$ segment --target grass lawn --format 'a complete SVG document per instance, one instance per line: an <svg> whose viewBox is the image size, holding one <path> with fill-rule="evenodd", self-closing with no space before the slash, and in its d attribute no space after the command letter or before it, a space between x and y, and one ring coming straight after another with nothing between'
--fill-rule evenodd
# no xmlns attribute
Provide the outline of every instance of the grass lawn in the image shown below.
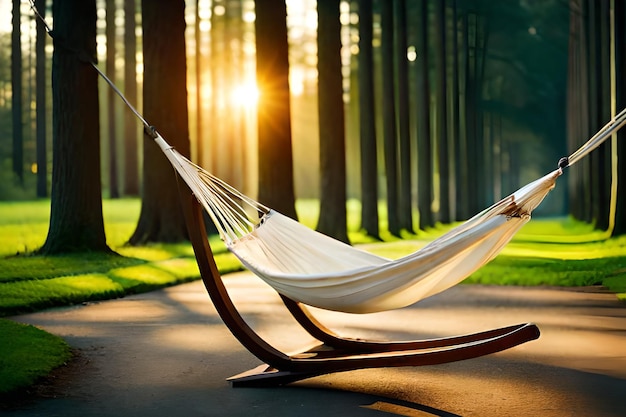
<svg viewBox="0 0 626 417"><path fill-rule="evenodd" d="M57 367L62 365L71 358L70 347L61 339L33 326L17 323L4 319L0 319L0 334L2 334L2 341L0 345L0 394L9 392L17 388L30 386L40 377L48 374Z"/></svg>
<svg viewBox="0 0 626 417"><path fill-rule="evenodd" d="M199 274L190 244L163 244L135 247L124 245L136 226L141 204L137 199L104 200L103 208L107 242L120 256L93 253L50 257L31 255L45 242L49 217L49 201L21 202L0 202L0 317L93 300L109 299L169 286L198 278ZM589 225L566 219L537 219L530 222L495 260L468 278L465 282L505 285L545 285L568 286L604 285L626 300L626 236L608 239L602 231L596 231ZM69 347L61 340L40 330L5 319L0 319L0 393L6 393L30 385L69 358ZM450 228L446 225L399 238L383 234L383 242L378 242L358 232L358 205L351 202L349 206L349 229L352 242L382 256L396 258L418 249ZM224 245L215 238L212 243L221 273L242 269L239 261L226 251ZM317 215L317 203L309 201L299 201L298 212L302 223L314 228ZM36 355L30 353L34 346L38 347Z"/></svg>

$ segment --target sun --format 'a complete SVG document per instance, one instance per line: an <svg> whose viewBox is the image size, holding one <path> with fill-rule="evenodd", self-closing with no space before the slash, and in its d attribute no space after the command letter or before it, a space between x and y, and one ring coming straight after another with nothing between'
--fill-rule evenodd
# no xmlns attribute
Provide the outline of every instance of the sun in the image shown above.
<svg viewBox="0 0 626 417"><path fill-rule="evenodd" d="M231 94L231 99L233 104L242 107L254 107L258 103L260 92L256 84L251 82L251 83L240 84L232 89Z"/></svg>

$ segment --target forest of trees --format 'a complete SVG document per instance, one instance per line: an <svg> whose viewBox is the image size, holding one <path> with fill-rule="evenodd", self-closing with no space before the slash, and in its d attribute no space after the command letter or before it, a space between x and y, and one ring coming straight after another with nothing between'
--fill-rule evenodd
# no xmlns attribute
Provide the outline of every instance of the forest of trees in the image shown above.
<svg viewBox="0 0 626 417"><path fill-rule="evenodd" d="M0 200L52 197L51 234L45 247L54 252L75 245L103 249L100 204L67 197L71 194L113 198L142 195L142 212L132 243L181 240L186 236L176 197L174 174L146 134L141 141L141 124L90 66L95 62L158 130L182 152L238 188L295 218L296 198L319 198L321 208L318 229L346 242L346 200L353 198L361 203L362 228L373 237L380 234L379 209L385 207L388 232L398 234L467 218L520 186L555 168L559 158L573 151L625 106L625 85L619 76L624 70L626 12L622 3L611 0L560 0L508 2L477 0L376 0L334 1L169 0L164 8L146 0L35 0L40 15L54 22L53 42L27 2L12 0L10 17L0 34ZM538 213L571 216L619 234L626 232L625 169L624 140L604 145L573 169ZM81 241L65 242L85 224L64 225L62 220L89 206L94 233Z"/></svg>
<svg viewBox="0 0 626 417"><path fill-rule="evenodd" d="M626 69L626 7L622 1L604 1L570 0L570 34L567 95L567 115L568 149L574 149L603 126L610 117L626 107L626 81L618 74L623 74ZM622 139L603 146L582 162L582 166L570 173L569 202L569 211L575 218L595 224L598 228L612 230L614 234L626 233L626 199L624 195L626 176L626 145ZM625 132L618 132L617 137L622 138Z"/></svg>

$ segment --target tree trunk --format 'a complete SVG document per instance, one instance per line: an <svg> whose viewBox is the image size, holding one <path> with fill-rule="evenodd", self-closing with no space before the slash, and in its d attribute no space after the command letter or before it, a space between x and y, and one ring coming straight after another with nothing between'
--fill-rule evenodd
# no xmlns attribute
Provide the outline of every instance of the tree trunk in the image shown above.
<svg viewBox="0 0 626 417"><path fill-rule="evenodd" d="M320 202L320 213L317 230L344 242L348 243L346 203L346 168L345 129L341 57L341 26L339 13L340 0L318 2L318 98L320 149L320 173L321 179Z"/></svg>
<svg viewBox="0 0 626 417"><path fill-rule="evenodd" d="M55 25L55 41L52 68L53 114L53 162L50 225L46 241L40 251L45 254L53 254L80 251L110 251L106 242L102 212L101 189L99 129L98 74L90 64L80 58L95 60L96 46L96 9L95 0L55 0L53 4L53 14Z"/></svg>
<svg viewBox="0 0 626 417"><path fill-rule="evenodd" d="M602 97L599 93L600 82L599 77L603 76L603 69L609 68L603 68L599 53L598 44L600 38L596 32L602 28L598 26L599 8L595 6L598 2L594 1L585 3L586 12L585 21L588 35L586 41L586 46L587 50L586 59L596 64L590 65L587 75L588 91L589 101L587 105L588 112L586 116L589 121L589 135L597 131L600 126L600 109ZM603 152L599 149L588 156L588 160L590 168L589 174L590 190L590 199L588 220L596 225L600 228L606 228L600 225L600 221L601 211L607 206L603 200L601 181L603 165ZM601 148L604 150L604 144Z"/></svg>
<svg viewBox="0 0 626 417"><path fill-rule="evenodd" d="M417 98L417 143L418 173L417 177L418 191L419 228L424 230L435 225L432 211L433 185L430 109L429 61L428 56L428 0L421 0L418 9L417 34L417 90L416 94Z"/></svg>
<svg viewBox="0 0 626 417"><path fill-rule="evenodd" d="M44 24L38 19L36 25L36 150L37 180L36 195L40 198L48 197L47 164L47 145L46 134L47 130L46 115L46 54L45 50L47 35ZM35 7L39 10L46 10L46 0L35 0Z"/></svg>
<svg viewBox="0 0 626 417"><path fill-rule="evenodd" d="M124 87L126 97L133 105L138 106L136 63L136 0L124 0ZM124 115L124 195L131 196L135 196L139 195L138 141L137 126L138 121L133 113L129 110L125 108Z"/></svg>
<svg viewBox="0 0 626 417"><path fill-rule="evenodd" d="M236 40L234 28L234 24L232 20L233 4L233 0L228 0L224 2L225 12L223 18L224 19L223 44L222 58L220 64L226 69L222 74L222 79L220 87L223 90L225 99L224 103L223 112L220 118L220 122L222 130L221 135L218 139L220 145L219 158L224 169L221 178L236 188L240 188L241 185L239 177L241 173L241 169L236 163L236 154L241 152L236 125L238 121L237 113L238 109L233 106L231 96L233 90L236 86L237 70L235 64L235 54L233 50L233 44Z"/></svg>
<svg viewBox="0 0 626 417"><path fill-rule="evenodd" d="M586 57L591 62L597 63L598 68L590 68L588 81L589 95L588 111L589 125L590 132L596 132L600 126L600 114L599 116L601 98L598 89L600 83L598 78L604 75L602 72L602 63L599 59L599 53L598 46L599 36L596 36L596 31L600 29L596 26L598 17L595 2L586 2L587 14L585 23L588 28L587 47L588 52ZM593 175L591 191L591 217L595 220L599 217L601 203L599 199L599 175ZM601 152L594 152L588 156L592 172L599 168Z"/></svg>
<svg viewBox="0 0 626 417"><path fill-rule="evenodd" d="M225 100L223 88L222 90L224 69L222 65L225 45L224 36L225 31L224 26L224 19L223 15L218 16L216 9L222 6L214 1L211 2L210 33L210 49L211 53L209 59L211 83L210 112L209 120L207 124L209 131L208 136L209 158L208 165L211 172L221 178L225 177L225 171L222 166L221 159L221 145L219 139L222 135L222 112L220 108L220 101Z"/></svg>
<svg viewBox="0 0 626 417"><path fill-rule="evenodd" d="M594 122L589 133L593 134L611 118L611 98L610 91L611 69L610 48L602 47L604 45L610 45L610 0L602 0L598 2L590 2L589 6L595 9L589 16L593 21L594 28L590 28L590 47L593 41L593 47L595 51L595 60L589 60L597 63L590 75L590 82L593 82L595 96L592 100L595 104L593 111ZM592 192L596 193L592 200L592 208L593 218L597 228L607 230L610 224L611 187L612 175L612 151L610 142L602 145L598 150L591 154L592 174Z"/></svg>
<svg viewBox="0 0 626 417"><path fill-rule="evenodd" d="M388 230L394 235L399 236L400 230L398 211L398 174L397 157L398 153L396 129L395 94L394 53L393 31L394 26L393 17L393 2L384 0L381 4L381 27L382 37L381 41L382 63L382 98L383 134L387 203Z"/></svg>
<svg viewBox="0 0 626 417"><path fill-rule="evenodd" d="M202 0L196 0L194 6L195 6L194 23L194 36L195 46L194 51L195 59L195 88L196 128L195 126L196 134L196 163L203 167L204 149L203 126L203 102L202 85L203 79L202 75L203 63L201 45L202 40L201 29L201 18L200 9Z"/></svg>
<svg viewBox="0 0 626 417"><path fill-rule="evenodd" d="M293 172L289 78L288 44L286 20L286 5L284 0L268 0L261 2L257 2L255 26L256 34L257 80L261 93L258 109L259 201L292 218L296 218Z"/></svg>
<svg viewBox="0 0 626 417"><path fill-rule="evenodd" d="M452 143L454 143L453 155L454 165L454 195L455 195L453 220L463 220L467 218L460 207L464 204L461 191L462 185L461 177L466 176L466 166L464 158L465 147L464 140L461 136L460 121L460 106L461 100L459 82L459 44L458 39L459 35L458 24L458 11L457 0L452 0L451 5L452 10L451 53L452 60L451 67L451 116L451 131Z"/></svg>
<svg viewBox="0 0 626 417"><path fill-rule="evenodd" d="M616 44L612 55L610 48L600 48L600 57L604 71L605 77L600 76L600 93L602 97L602 101L600 109L600 114L601 120L600 125L603 126L613 115L612 107L613 103L612 96L612 85L611 68L617 68L616 59L618 46ZM612 200L613 162L613 156L617 149L613 147L609 142L604 146L603 155L604 164L602 167L602 178L600 186L602 188L606 206L602 213L605 229L611 226L611 205L616 202ZM614 3L610 0L603 0L601 4L601 11L602 19L600 22L601 28L600 45L611 45L612 29L611 22L614 22L613 26L623 24L623 22L615 22L615 16ZM618 107L615 111L620 111Z"/></svg>
<svg viewBox="0 0 626 417"><path fill-rule="evenodd" d="M374 101L373 68L373 49L372 45L373 35L373 13L371 0L362 0L358 1L359 9L359 50L358 59L359 107L360 111L359 118L360 133L361 177L361 226L368 235L378 238L379 232L377 170L377 160Z"/></svg>
<svg viewBox="0 0 626 417"><path fill-rule="evenodd" d="M142 5L144 69L143 103L145 119L154 124L161 135L183 155L189 156L190 149L187 106L184 4L183 0L156 3L148 0L143 0ZM177 180L172 167L160 149L153 143L151 138L145 135L144 146L143 194L141 211L138 226L128 242L134 245L144 244L150 242L178 242L186 239L187 234L177 188Z"/></svg>
<svg viewBox="0 0 626 417"><path fill-rule="evenodd" d="M118 97L113 89L109 88L107 91L107 123L109 151L109 194L110 198L119 198L117 151L117 140L116 105ZM116 84L116 67L115 63L116 59L116 30L115 17L116 7L115 0L106 0L106 74L112 83Z"/></svg>
<svg viewBox="0 0 626 417"><path fill-rule="evenodd" d="M479 46L478 48L479 39L477 34L479 30L479 17L474 13L469 12L466 18L467 44L466 103L465 107L466 111L467 133L467 181L467 204L469 213L478 213L484 206L484 201L480 198L481 176L480 174L481 168L480 162L483 157L482 135L480 127L482 116L480 105L481 90L480 87L480 67L478 54Z"/></svg>
<svg viewBox="0 0 626 417"><path fill-rule="evenodd" d="M227 58L227 64L229 79L228 85L230 94L242 85L244 64L243 66L243 49L241 46L241 42L244 37L242 23L242 17L243 13L241 0L228 0L226 7L226 32L228 49ZM231 104L228 109L230 118L227 137L230 144L230 172L231 184L239 189L243 189L245 182L246 174L246 156L247 150L245 134L244 115L244 107L239 103L234 103L231 97Z"/></svg>
<svg viewBox="0 0 626 417"><path fill-rule="evenodd" d="M615 215L615 224L612 233L613 236L623 235L626 234L626 133L623 129L618 133L617 148L618 167L617 174L617 178L618 188ZM624 98L625 93L622 91L621 105L620 109L626 107L626 101ZM626 69L625 62L622 62L621 66ZM621 90L625 90L625 86L621 86ZM622 51L621 54L624 55L626 51Z"/></svg>
<svg viewBox="0 0 626 417"><path fill-rule="evenodd" d="M483 139L482 141L484 148L483 158L479 161L482 168L484 183L482 180L481 183L480 188L482 192L484 204L485 207L490 206L494 201L494 183L493 178L500 173L495 172L494 155L494 120L495 116L493 111L489 110L482 111L483 131Z"/></svg>
<svg viewBox="0 0 626 417"><path fill-rule="evenodd" d="M400 228L411 232L413 231L412 212L411 167L411 155L409 86L407 50L407 33L406 0L394 0L395 40L396 48L395 55L398 98L398 129L399 151L399 197L398 202L399 208L398 212Z"/></svg>
<svg viewBox="0 0 626 417"><path fill-rule="evenodd" d="M450 200L450 175L448 134L447 111L447 96L446 33L445 0L437 0L434 2L435 18L435 41L434 45L435 51L435 78L436 110L436 151L438 159L439 187L439 220L444 223L448 223L451 221Z"/></svg>
<svg viewBox="0 0 626 417"><path fill-rule="evenodd" d="M578 83L578 68L577 64L578 58L578 36L577 13L575 10L578 0L569 0L569 23L568 46L567 82L566 91L566 134L568 154L577 149L577 142L576 138L579 133L577 127L578 114L577 113L577 108L578 97L577 93ZM566 206L569 213L575 217L575 213L577 209L578 193L577 185L579 176L578 170L570 170L567 180L566 197Z"/></svg>
<svg viewBox="0 0 626 417"><path fill-rule="evenodd" d="M579 147L589 134L588 115L588 90L586 34L584 19L587 11L583 6L583 0L570 0L570 48L569 64L571 79L569 85L568 106L570 106L569 117L570 128L568 132L568 140L572 151ZM570 199L571 215L580 220L590 220L589 215L590 196L589 177L590 170L588 158L581 160L574 175L570 176Z"/></svg>
<svg viewBox="0 0 626 417"><path fill-rule="evenodd" d="M618 135L616 152L618 160L617 171L617 178L612 179L617 182L617 197L615 215L615 224L613 230L613 235L616 236L626 234L626 132L623 128L616 134ZM611 35L614 36L615 52L615 74L623 74L626 70L626 44L622 41L626 36L626 4L621 1L616 1L614 12L615 32ZM618 76L616 80L615 92L616 106L618 110L626 107L626 80Z"/></svg>
<svg viewBox="0 0 626 417"><path fill-rule="evenodd" d="M12 19L11 56L11 80L12 102L12 117L13 131L12 136L13 140L12 161L12 167L19 184L23 184L24 165L23 146L23 120L22 97L22 62L21 39L21 14L20 10L21 4L21 0L13 0Z"/></svg>
<svg viewBox="0 0 626 417"><path fill-rule="evenodd" d="M489 164L485 162L492 158L492 150L487 143L487 136L485 132L485 111L483 103L483 91L485 83L485 74L488 37L489 33L488 26L489 20L482 14L476 15L475 73L476 77L475 82L475 92L474 103L476 114L476 142L474 145L476 152L478 164L477 163L478 173L477 182L472 187L478 198L474 212L475 213L491 205L493 201L489 196L488 190L492 189L492 182L493 174L489 169Z"/></svg>
<svg viewBox="0 0 626 417"><path fill-rule="evenodd" d="M579 145L589 138L591 133L590 120L590 81L591 66L588 60L589 52L589 45L588 41L590 37L588 21L588 9L587 5L589 0L580 0L581 15L579 15L580 25L580 41L579 45L580 49L579 54L580 78L581 82L580 87L580 111L579 115L580 129ZM579 168L583 174L582 191L581 210L579 219L590 223L593 221L592 214L592 170L591 157L580 160Z"/></svg>

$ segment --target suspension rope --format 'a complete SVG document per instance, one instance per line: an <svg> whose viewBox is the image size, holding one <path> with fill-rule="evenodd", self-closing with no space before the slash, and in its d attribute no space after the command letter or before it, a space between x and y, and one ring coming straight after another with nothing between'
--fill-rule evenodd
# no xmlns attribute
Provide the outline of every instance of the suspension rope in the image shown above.
<svg viewBox="0 0 626 417"><path fill-rule="evenodd" d="M574 164L587 155L607 140L614 133L626 124L626 108L614 117L601 129L592 137L568 157L561 158L559 162L559 167L564 168Z"/></svg>

